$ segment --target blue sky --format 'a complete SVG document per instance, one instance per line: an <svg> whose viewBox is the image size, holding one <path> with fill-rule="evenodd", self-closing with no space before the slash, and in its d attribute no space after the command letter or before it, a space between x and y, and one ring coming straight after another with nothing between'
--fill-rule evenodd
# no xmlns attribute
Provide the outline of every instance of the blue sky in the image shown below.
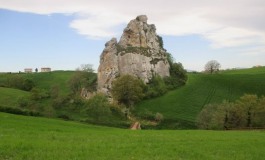
<svg viewBox="0 0 265 160"><path fill-rule="evenodd" d="M167 0L163 1L155 0L149 0L143 1L135 0L134 3L115 0L110 2L105 0L91 1L78 0L74 1L66 0L58 0L55 2L52 0L41 1L27 0L21 1L17 0L9 1L0 0L0 72L15 72L22 71L26 68L33 68L50 67L54 70L74 70L82 64L92 64L96 71L99 64L99 57L103 49L106 42L113 37L120 38L123 29L130 20L141 14L146 14L149 18L148 23L156 25L158 34L162 36L164 41L164 46L174 57L177 62L181 62L186 69L202 71L207 61L215 59L220 62L223 69L239 67L251 67L255 65L265 65L265 21L265 2L258 0L231 0L228 5L225 0L215 0L216 4L209 0L203 0L199 3L194 0L188 0L184 2Z"/></svg>

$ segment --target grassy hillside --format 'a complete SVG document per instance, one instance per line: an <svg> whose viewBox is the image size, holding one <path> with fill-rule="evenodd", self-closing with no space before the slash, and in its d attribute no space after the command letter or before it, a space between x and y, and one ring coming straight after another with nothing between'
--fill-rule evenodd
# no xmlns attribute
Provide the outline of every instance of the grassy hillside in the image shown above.
<svg viewBox="0 0 265 160"><path fill-rule="evenodd" d="M224 71L219 74L199 74L191 73L188 75L189 79L186 85L176 90L169 92L163 96L153 99L143 101L135 106L134 114L139 117L144 118L152 116L153 117L158 112L163 114L164 118L163 123L157 128L195 128L195 120L197 115L201 110L205 104L212 103L219 103L224 100L233 101L246 93L262 95L265 95L265 67L256 68ZM0 74L0 85L12 76L17 75L25 77L33 80L38 88L44 89L48 91L50 90L52 86L59 86L61 95L68 95L70 91L68 84L69 79L73 76L75 72L67 71L57 71L49 73L17 74ZM55 111L51 106L52 104L51 99L44 99L38 104L34 106L37 111L46 112L43 114L55 117L59 115L66 115L73 119L84 119L88 116L73 108L64 106L59 110ZM29 92L26 92L14 89L0 88L0 101L2 106L8 106L12 107L17 106L17 101L20 97L29 96Z"/></svg>
<svg viewBox="0 0 265 160"><path fill-rule="evenodd" d="M18 104L17 103L19 99L23 97L27 97L29 96L29 92L23 91L16 89L0 87L0 106L2 106L7 107L5 106L12 107L16 107Z"/></svg>
<svg viewBox="0 0 265 160"><path fill-rule="evenodd" d="M53 71L55 72L43 73L34 73L30 74L20 73L22 74L15 73L11 74L3 73L5 74L0 74L0 85L5 83L8 79L13 77L15 76L19 76L33 80L37 88L40 88L48 90L52 87L54 86L58 86L61 90L61 93L67 93L70 91L67 83L70 78L76 72L72 71Z"/></svg>
<svg viewBox="0 0 265 160"><path fill-rule="evenodd" d="M240 160L251 159L256 160L263 159L265 155L264 149L265 145L265 131L208 131L192 130L168 131L169 130L157 131L150 130L144 131L135 131L87 125L71 122L41 118L20 116L3 113L0 112L0 159L10 159L14 160L29 159L48 160L59 159L96 159L151 159L164 159L187 159L191 160L196 159L203 159L224 160L235 159Z"/></svg>
<svg viewBox="0 0 265 160"><path fill-rule="evenodd" d="M265 72L265 67L256 67L254 68L238 69L228 70L222 71L222 73L227 74L264 74Z"/></svg>
<svg viewBox="0 0 265 160"><path fill-rule="evenodd" d="M255 68L251 69L226 71L222 73L218 74L208 75L210 74L189 74L189 78L187 84L181 88L170 92L163 96L154 99L146 100L138 104L135 108L135 113L141 117L145 117L147 113L154 113L159 112L163 114L165 119L164 122L165 125L171 125L166 127L174 128L183 127L187 126L190 127L194 126L194 122L198 113L199 113L205 104L212 103L219 103L224 100L233 101L241 96L246 93L252 94L265 95L265 67L261 68Z"/></svg>

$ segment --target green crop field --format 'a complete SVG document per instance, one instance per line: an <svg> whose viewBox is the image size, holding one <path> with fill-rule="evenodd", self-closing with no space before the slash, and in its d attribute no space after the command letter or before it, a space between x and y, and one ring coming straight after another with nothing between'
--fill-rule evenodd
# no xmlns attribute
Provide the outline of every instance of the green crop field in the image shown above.
<svg viewBox="0 0 265 160"><path fill-rule="evenodd" d="M42 118L21 116L3 113L0 112L0 159L7 160L29 160L33 159L44 160L59 160L76 159L80 160L95 159L148 159L152 160L157 159L168 160L172 159L176 160L185 159L191 160L195 159L232 160L236 159L239 160L260 160L264 159L265 155L264 149L265 145L265 131L213 131L191 130L141 130L135 131L124 129L120 129L96 126L58 120Z"/></svg>
<svg viewBox="0 0 265 160"><path fill-rule="evenodd" d="M199 113L205 104L212 103L219 103L224 100L233 101L245 94L256 94L260 96L265 94L265 66L260 68L247 69L241 70L237 70L225 71L219 74L194 74L190 73L188 76L188 80L187 84L179 89L170 92L161 97L144 101L135 106L135 112L139 117L144 117L146 113L152 112L154 114L158 112L163 114L165 123L171 124L165 127L175 128L188 126L190 127L194 126L194 122L198 113Z"/></svg>

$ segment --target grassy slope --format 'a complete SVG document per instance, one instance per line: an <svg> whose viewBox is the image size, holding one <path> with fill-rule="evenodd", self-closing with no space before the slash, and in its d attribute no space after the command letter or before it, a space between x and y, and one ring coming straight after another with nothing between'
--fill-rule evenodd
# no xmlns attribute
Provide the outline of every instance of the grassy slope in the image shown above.
<svg viewBox="0 0 265 160"><path fill-rule="evenodd" d="M63 95L67 95L70 91L69 87L67 86L68 81L70 78L74 73L73 71L56 71L54 72L49 73L45 73L21 74L0 74L0 83L6 81L6 79L7 79L12 76L17 75L31 79L36 83L36 87L47 90L48 91L54 86L58 86L60 89L60 93ZM17 101L20 97L29 96L29 92L27 92L15 89L7 88L0 87L0 105L5 106L13 107L17 106Z"/></svg>
<svg viewBox="0 0 265 160"><path fill-rule="evenodd" d="M73 71L53 71L55 72L45 73L31 74L27 74L23 75L25 76L32 79L36 83L36 87L44 89L49 90L54 86L58 86L60 89L62 94L66 94L70 92L69 87L67 86L68 81L70 78L75 72Z"/></svg>
<svg viewBox="0 0 265 160"><path fill-rule="evenodd" d="M161 97L149 100L144 101L137 105L135 109L138 115L142 115L148 110L154 113L159 112L163 114L165 119L174 120L194 122L196 116L201 110L205 104L212 103L219 103L226 99L227 100L233 101L241 96L246 93L262 95L265 95L265 68L259 68L231 71L227 71L220 74L211 75L203 74L189 74L189 79L185 87L172 91Z"/></svg>
<svg viewBox="0 0 265 160"><path fill-rule="evenodd" d="M187 159L220 159L218 160L227 159L243 159L256 160L263 159L265 155L264 149L265 145L265 131L205 131L193 130L169 131L165 130L161 131L154 131L150 130L144 131L135 131L87 125L71 122L41 118L20 116L3 113L0 112L0 159L10 159L14 160L27 159L49 160L50 159L106 159Z"/></svg>
<svg viewBox="0 0 265 160"><path fill-rule="evenodd" d="M25 91L23 91L16 89L6 88L0 87L0 106L16 107L18 105L17 103L19 98L26 97L30 96L29 95L29 93Z"/></svg>
<svg viewBox="0 0 265 160"><path fill-rule="evenodd" d="M12 76L17 75L31 79L35 82L36 86L36 87L49 90L52 86L59 86L62 91L62 93L69 92L69 87L67 87L69 78L76 72L72 71L53 71L55 72L43 73L38 73L26 74L22 73L20 74L16 73L10 74L0 74L0 83L2 83Z"/></svg>

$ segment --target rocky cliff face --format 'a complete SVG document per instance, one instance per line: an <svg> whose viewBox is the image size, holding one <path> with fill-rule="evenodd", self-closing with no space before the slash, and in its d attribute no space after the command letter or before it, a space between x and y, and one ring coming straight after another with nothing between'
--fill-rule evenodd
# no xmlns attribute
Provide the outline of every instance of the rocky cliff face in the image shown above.
<svg viewBox="0 0 265 160"><path fill-rule="evenodd" d="M115 37L105 44L105 48L102 53L100 57L100 65L98 69L98 90L108 95L111 88L111 83L117 76L122 75L128 74L136 76L142 79L147 84L154 74L158 74L162 77L169 76L169 64L167 60L166 52L162 45L161 39L156 33L156 29L155 25L151 24L152 25L147 24L147 16L142 15L131 21L124 30L119 42L118 43Z"/></svg>

